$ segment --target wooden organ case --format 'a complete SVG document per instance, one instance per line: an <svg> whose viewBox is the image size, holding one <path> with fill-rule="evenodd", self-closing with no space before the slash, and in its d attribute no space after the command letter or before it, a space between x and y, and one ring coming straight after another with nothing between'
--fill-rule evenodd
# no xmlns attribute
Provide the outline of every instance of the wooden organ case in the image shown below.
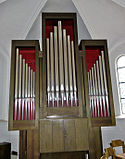
<svg viewBox="0 0 125 159"><path fill-rule="evenodd" d="M101 130L100 126L108 126L115 125L115 121L113 101L110 75L106 40L82 40L79 47L78 44L76 13L43 13L42 20L42 51L39 50L39 42L36 40L16 40L12 41L11 75L10 86L10 96L9 119L9 130L20 130L20 159L54 159L60 158L71 159L69 158L76 159L98 159L102 155Z"/></svg>

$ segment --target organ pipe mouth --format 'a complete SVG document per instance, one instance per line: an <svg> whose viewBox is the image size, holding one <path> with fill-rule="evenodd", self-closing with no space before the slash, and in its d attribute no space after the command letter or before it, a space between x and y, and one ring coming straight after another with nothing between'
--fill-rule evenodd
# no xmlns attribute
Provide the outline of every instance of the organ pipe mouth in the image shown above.
<svg viewBox="0 0 125 159"><path fill-rule="evenodd" d="M67 118L69 119L70 118L80 118L80 116L76 115L60 115L54 114L56 115L50 115L45 117L48 119L62 119L65 118L63 119Z"/></svg>

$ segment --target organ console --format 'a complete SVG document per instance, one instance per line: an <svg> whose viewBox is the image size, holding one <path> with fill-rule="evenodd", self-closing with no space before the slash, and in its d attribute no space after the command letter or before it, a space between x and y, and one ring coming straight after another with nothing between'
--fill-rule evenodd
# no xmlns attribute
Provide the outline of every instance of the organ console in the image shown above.
<svg viewBox="0 0 125 159"><path fill-rule="evenodd" d="M77 25L76 14L74 13L43 13L42 20L42 45L43 51L39 51L39 42L36 40L12 40L11 72L10 89L9 124L9 130L20 130L20 159L26 158L29 159L68 158L78 159L82 158L87 159L95 159L100 157L102 152L101 143L101 126L107 126L115 124L114 110L110 75L106 40L82 40L78 47Z"/></svg>

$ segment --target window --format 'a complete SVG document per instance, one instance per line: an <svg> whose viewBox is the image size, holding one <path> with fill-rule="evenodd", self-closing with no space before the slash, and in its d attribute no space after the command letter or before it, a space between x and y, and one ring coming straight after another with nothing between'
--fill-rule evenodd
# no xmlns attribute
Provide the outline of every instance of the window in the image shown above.
<svg viewBox="0 0 125 159"><path fill-rule="evenodd" d="M120 102L121 110L122 114L125 114L125 56L120 56L117 60L117 68L118 80L119 94Z"/></svg>

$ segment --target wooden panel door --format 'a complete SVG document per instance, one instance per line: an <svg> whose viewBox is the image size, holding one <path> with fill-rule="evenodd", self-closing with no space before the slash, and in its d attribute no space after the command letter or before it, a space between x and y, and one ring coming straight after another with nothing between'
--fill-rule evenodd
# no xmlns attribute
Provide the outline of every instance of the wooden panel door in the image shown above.
<svg viewBox="0 0 125 159"><path fill-rule="evenodd" d="M70 119L46 119L40 120L40 152L42 153L61 152L80 151L85 151L89 150L88 130L88 122L87 118L74 118Z"/></svg>

